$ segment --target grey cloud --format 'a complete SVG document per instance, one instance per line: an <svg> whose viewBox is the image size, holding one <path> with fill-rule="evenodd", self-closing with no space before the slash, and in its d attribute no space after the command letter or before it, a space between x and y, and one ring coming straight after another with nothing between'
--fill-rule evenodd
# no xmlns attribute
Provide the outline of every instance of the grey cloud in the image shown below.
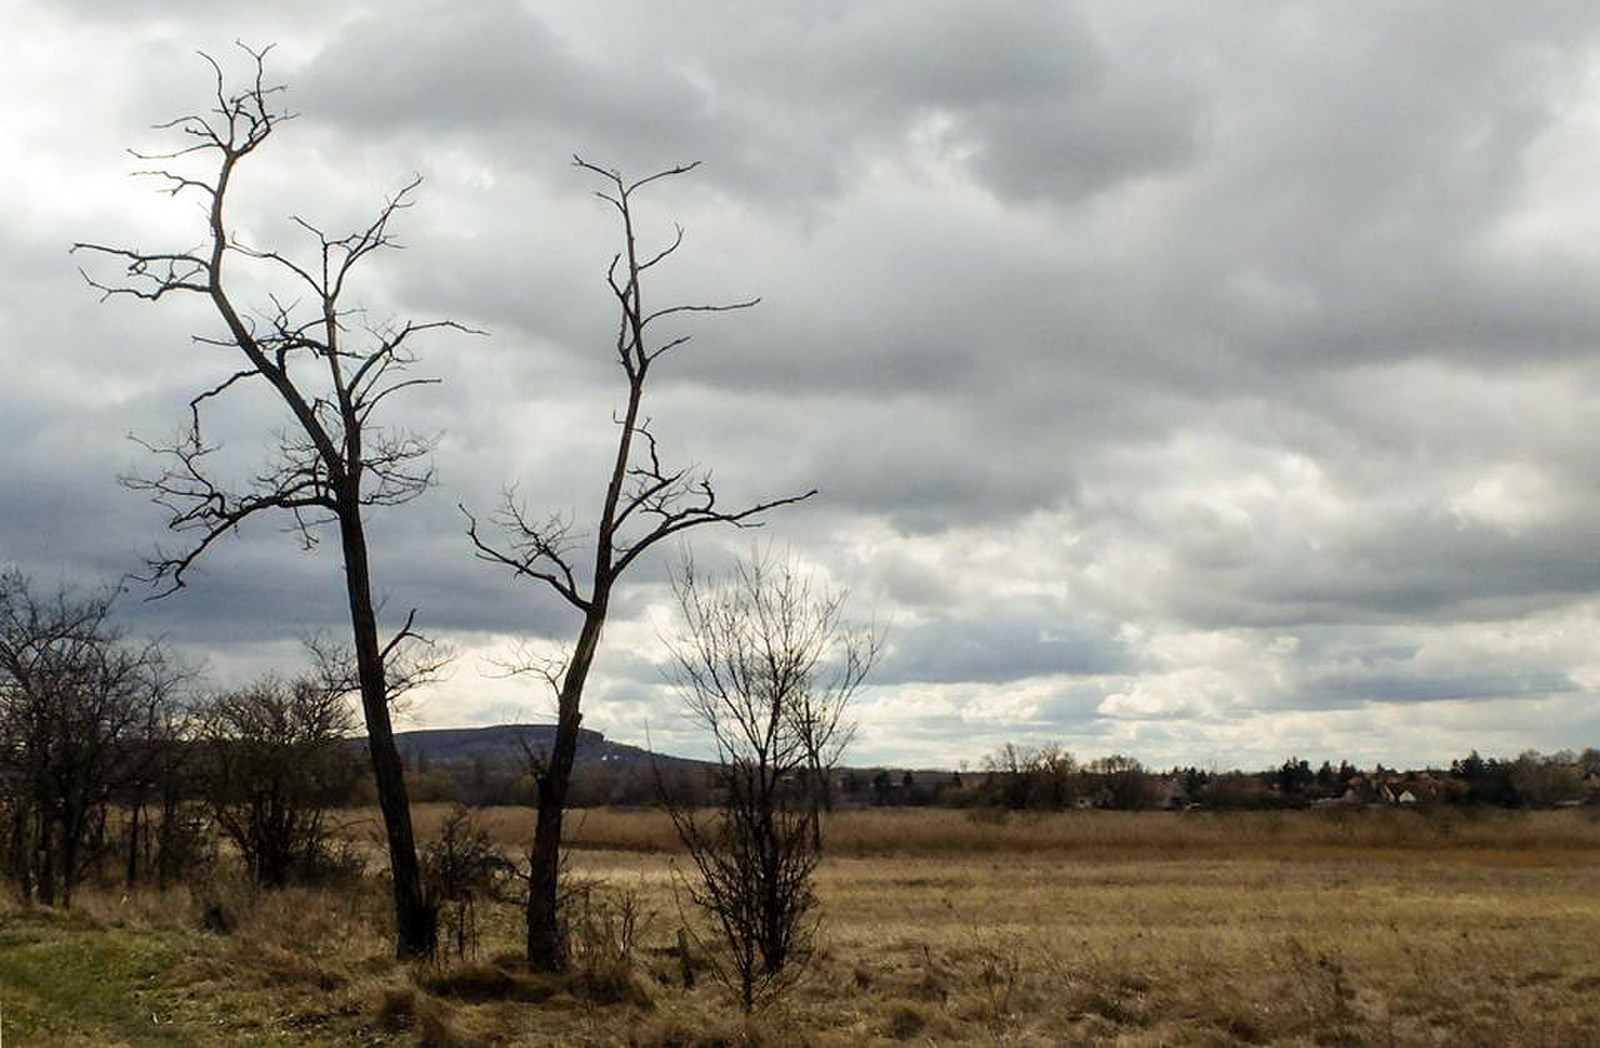
<svg viewBox="0 0 1600 1048"><path fill-rule="evenodd" d="M1578 521L1535 535L1512 536L1482 527L1462 526L1434 510L1391 514L1376 510L1361 532L1331 537L1317 550L1292 541L1260 545L1237 533L1218 537L1221 553L1187 543L1175 547L1183 555L1169 600L1171 609L1192 623L1210 625L1292 626L1319 622L1444 621L1498 618L1509 612L1524 613L1591 596L1600 585L1600 568L1589 566L1582 551L1589 546L1587 531Z"/></svg>
<svg viewBox="0 0 1600 1048"><path fill-rule="evenodd" d="M421 4L350 24L301 74L301 86L322 120L337 121L362 134L430 126L441 135L474 138L494 131L534 139L511 147L563 154L599 141L613 151L606 161L636 171L677 158L674 143L694 143L716 182L791 208L798 197L841 192L872 150L898 150L921 123L942 118L952 123L953 145L975 151L975 170L1004 193L1071 198L1183 161L1192 152L1198 115L1195 91L1172 71L1114 65L1086 25L1067 9L1033 5L883 4L861 9L754 12L740 7L720 34L728 46L708 49L704 37L683 40L681 20L642 7L609 23L610 46L586 47L576 37L595 28L572 9L531 10L502 2L461 9ZM799 148L806 139L827 139L826 151Z"/></svg>
<svg viewBox="0 0 1600 1048"><path fill-rule="evenodd" d="M873 679L880 684L921 683L993 683L1049 675L1080 675L1114 673L1126 666L1126 659L1114 637L1092 626L1075 621L1067 608L1047 603L1017 601L1002 607L946 614L929 623L891 631L887 656L874 672Z"/></svg>
<svg viewBox="0 0 1600 1048"><path fill-rule="evenodd" d="M751 128L724 113L680 68L658 61L647 66L621 60L615 48L589 48L563 35L540 13L516 3L496 2L466 7L426 4L400 8L350 24L301 73L297 89L314 108L318 119L359 135L392 134L414 139L423 128L434 136L477 143L486 151L506 151L528 160L563 159L576 152L605 165L641 174L692 159L681 152L688 146L715 160L727 175L745 172L752 183L783 172L775 166L750 179L737 145Z"/></svg>
<svg viewBox="0 0 1600 1048"><path fill-rule="evenodd" d="M1059 689L1039 706L1036 716L1041 725L1041 734L1047 734L1050 729L1077 735L1102 733L1105 729L1095 723L1099 718L1099 708L1106 695L1106 684L1091 681L1073 684ZM1124 659L1121 668L1128 668Z"/></svg>
<svg viewBox="0 0 1600 1048"><path fill-rule="evenodd" d="M429 178L400 232L411 250L384 261L362 292L376 315L449 316L490 329L490 338L429 339L422 371L446 380L400 406L396 418L442 436L439 491L375 520L380 582L392 611L415 605L440 633L559 640L571 624L557 603L471 559L455 502L489 515L503 485L517 481L534 511L570 511L587 527L620 390L610 348L614 316L600 277L616 233L569 152L641 172L695 157L706 166L643 200L651 240L684 223L689 240L650 292L663 302L763 295L759 310L685 325L697 340L662 363L650 410L672 460L709 466L730 503L819 486L816 502L775 516L769 529L909 627L883 668L887 702L923 689L958 691L956 710L1025 709L1048 675L1075 675L1028 719L988 725L941 712L915 733L917 752L955 753L973 739L1051 732L1125 746L1220 750L1220 731L1258 713L1375 710L1457 693L1503 711L1584 676L1567 653L1429 669L1404 654L1420 630L1541 630L1542 615L1584 616L1595 595L1592 465L1600 266L1580 247L1520 222L1552 169L1585 178L1587 81L1598 29L1587 4L1418 4L1357 14L1308 6L857 4L388 4L381 13L339 2L281 24L280 72L302 117L251 162L240 226L266 236L285 213L364 216L398 171ZM164 227L164 213L124 203L120 149L208 86L190 47L216 50L277 20L253 13L235 30L212 8L162 4L157 18L84 0L39 16L64 42L59 71L12 65L0 78L17 99L50 98L86 116L68 142L37 135L60 121L0 123L6 149L38 176L0 212L0 270L15 293L0 315L1 551L45 575L102 578L162 537L159 516L112 480L139 458L121 434L163 435L223 365L185 342L209 327L199 306L94 305L63 252L72 239ZM301 623L338 627L341 603L327 552L303 557L267 522L218 548L188 594L128 611L130 621L230 653L276 652ZM1097 718L1102 696L1184 671L1217 682L1208 721ZM618 652L611 664L617 724L660 701L648 652ZM260 459L266 413L246 400L220 421L241 469ZM654 558L617 608L630 627L658 600L667 557ZM1171 662L1131 660L1116 637L1122 622L1179 646ZM62 92L98 69L130 87L105 100ZM701 549L742 552L749 535L699 535ZM1186 653L1188 633L1248 641ZM1279 630L1305 639L1292 655L1268 651ZM1484 482L1483 516L1459 509ZM455 682L462 710L486 702Z"/></svg>
<svg viewBox="0 0 1600 1048"><path fill-rule="evenodd" d="M1196 149L1196 114L1185 111L1190 101L1187 97L1122 97L1112 94L1084 98L1069 107L1054 99L1044 100L1036 110L1009 110L965 123L979 150L973 165L997 190L1023 198L1080 198L1128 179L1181 168L1192 158Z"/></svg>
<svg viewBox="0 0 1600 1048"><path fill-rule="evenodd" d="M1396 702L1409 703L1454 700L1489 700L1524 695L1542 696L1552 693L1578 691L1580 687L1565 673L1547 672L1522 675L1494 675L1463 677L1405 676L1352 677L1335 675L1314 679L1303 685L1296 700L1297 707L1323 708L1370 702Z"/></svg>
<svg viewBox="0 0 1600 1048"><path fill-rule="evenodd" d="M1040 461L1052 457L1050 452L1025 446L1002 450L992 461L973 457L969 450L983 441L968 419L957 416L918 418L921 412L899 413L882 405L865 411L865 417L820 440L809 466L809 475L825 478L827 498L851 507L881 513L898 528L909 533L945 530L958 521L1007 519L1021 512L1054 504L1073 484L1065 463Z"/></svg>

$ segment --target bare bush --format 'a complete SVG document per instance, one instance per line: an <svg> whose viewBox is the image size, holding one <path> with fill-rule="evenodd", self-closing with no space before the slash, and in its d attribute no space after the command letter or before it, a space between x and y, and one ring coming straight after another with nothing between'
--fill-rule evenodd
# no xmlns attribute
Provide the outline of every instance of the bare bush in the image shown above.
<svg viewBox="0 0 1600 1048"><path fill-rule="evenodd" d="M687 564L674 583L686 630L672 645L678 685L691 715L711 733L717 751L720 810L710 819L668 798L671 817L699 875L688 886L689 899L712 920L730 957L720 975L735 989L745 1010L789 985L809 961L817 919L813 875L820 856L820 795L810 787L822 753L836 757L849 735L844 710L869 671L879 646L875 634L843 622L844 594L815 586L791 564L764 557L740 565L725 582L706 583Z"/></svg>
<svg viewBox="0 0 1600 1048"><path fill-rule="evenodd" d="M436 836L424 848L421 861L424 882L430 904L438 911L444 935L444 951L447 956L452 951L462 960L475 953L478 945L477 904L480 899L497 899L505 894L515 868L468 809L457 806L446 816Z"/></svg>
<svg viewBox="0 0 1600 1048"><path fill-rule="evenodd" d="M636 976L638 946L653 922L656 912L645 905L639 892L598 881L569 882L562 904L562 931L571 974L585 1001L596 1004L631 1002L647 1006L649 1000Z"/></svg>
<svg viewBox="0 0 1600 1048"><path fill-rule="evenodd" d="M214 818L223 834L235 845L251 877L260 885L280 888L296 875L314 877L326 868L340 866L330 849L334 844L327 821L328 810L349 791L353 780L348 737L356 723L346 698L306 677L291 682L269 677L247 688L213 697L203 708L201 736L205 752L204 792Z"/></svg>

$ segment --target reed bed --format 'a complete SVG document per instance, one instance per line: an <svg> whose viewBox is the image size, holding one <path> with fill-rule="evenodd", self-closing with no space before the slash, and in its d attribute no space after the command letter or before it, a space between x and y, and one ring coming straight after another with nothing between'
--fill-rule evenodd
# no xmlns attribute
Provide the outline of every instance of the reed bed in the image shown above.
<svg viewBox="0 0 1600 1048"><path fill-rule="evenodd" d="M1594 810L1516 811L1473 809L1348 808L1273 812L1140 812L1090 811L1015 813L985 809L880 809L843 810L824 818L826 852L835 856L1039 855L1100 859L1226 858L1237 853L1283 860L1331 861L1382 852L1401 858L1435 857L1500 864L1592 861L1600 856L1600 814ZM667 813L659 810L586 809L569 812L565 828L567 844L577 850L675 853L682 849ZM503 847L520 848L532 839L533 810L503 806L478 810L477 819ZM419 836L431 836L450 808L445 805L420 805L415 808ZM372 816L354 819L354 825L365 825Z"/></svg>

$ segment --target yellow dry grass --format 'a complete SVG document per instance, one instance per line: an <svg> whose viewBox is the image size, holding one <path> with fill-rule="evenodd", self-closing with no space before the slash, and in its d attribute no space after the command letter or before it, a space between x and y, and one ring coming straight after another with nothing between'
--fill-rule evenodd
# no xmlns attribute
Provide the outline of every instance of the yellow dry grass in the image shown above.
<svg viewBox="0 0 1600 1048"><path fill-rule="evenodd" d="M1600 1041L1600 874L1591 851L1582 865L1536 861L1433 862L1413 854L1348 854L1335 863L1288 861L1239 850L1231 859L1090 861L966 855L833 858L822 867L819 884L825 915L822 961L779 1014L817 1044L878 1042L1162 1045L1305 1044L1579 1044ZM583 872L664 896L670 858L592 855L578 863Z"/></svg>
<svg viewBox="0 0 1600 1048"><path fill-rule="evenodd" d="M832 856L927 856L986 855L1161 859L1229 857L1243 850L1256 858L1333 862L1354 853L1494 864L1585 862L1600 852L1600 818L1590 809L1541 811L1357 808L1279 812L1145 812L1081 811L1046 813L1010 813L985 809L864 809L839 812L826 818L823 833ZM668 816L659 810L586 809L568 813L564 838L573 849L675 853L681 848ZM474 815L496 840L513 849L532 839L533 810L507 807L480 809ZM418 835L424 838L435 832L451 806L428 804L414 807ZM377 828L375 811L354 814L351 825Z"/></svg>
<svg viewBox="0 0 1600 1048"><path fill-rule="evenodd" d="M165 1029L182 1043L609 1045L817 1044L1392 1045L1600 1044L1600 831L1582 812L1497 814L1471 818L1390 811L1229 815L1088 813L998 820L937 811L848 811L829 821L830 853L817 875L823 915L815 964L787 997L747 1021L706 973L687 991L672 946L686 920L674 888L685 866L659 813L592 811L574 820L569 870L612 900L627 896L647 915L628 967L557 980L533 975L499 959L516 954L521 928L514 904L481 906L482 945L475 960L408 968L390 959L382 884L353 891L292 890L260 897L236 885L217 894L239 923L229 936L195 932L198 898L86 893L81 935L114 928L162 938L179 958L163 980ZM532 826L527 811L483 812L486 825L509 847ZM418 809L422 832L436 826L444 808Z"/></svg>

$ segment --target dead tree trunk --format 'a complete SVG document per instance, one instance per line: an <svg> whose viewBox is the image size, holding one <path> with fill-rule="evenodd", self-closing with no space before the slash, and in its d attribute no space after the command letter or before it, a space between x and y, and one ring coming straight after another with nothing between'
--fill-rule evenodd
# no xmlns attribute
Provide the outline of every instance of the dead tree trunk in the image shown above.
<svg viewBox="0 0 1600 1048"><path fill-rule="evenodd" d="M426 898L422 882L403 767L393 735L383 650L380 646L372 596L364 530L358 503L340 516L347 593L353 629L359 688L377 796L386 834L396 915L396 952L402 958L432 957L436 946L437 914Z"/></svg>
<svg viewBox="0 0 1600 1048"><path fill-rule="evenodd" d="M135 786L133 797L129 804L128 827L128 844L125 869L125 881L130 888L137 884L140 878L140 857L141 825L144 820L145 794L146 788L142 783ZM144 827L143 837L148 837L148 828Z"/></svg>
<svg viewBox="0 0 1600 1048"><path fill-rule="evenodd" d="M605 621L604 603L587 613L579 642L564 677L558 703L558 719L555 740L537 780L539 784L537 818L533 848L530 853L529 894L526 911L527 957L533 965L546 970L558 970L565 965L565 945L561 939L558 907L559 893L560 841L564 811L574 765L581 718L581 697Z"/></svg>

